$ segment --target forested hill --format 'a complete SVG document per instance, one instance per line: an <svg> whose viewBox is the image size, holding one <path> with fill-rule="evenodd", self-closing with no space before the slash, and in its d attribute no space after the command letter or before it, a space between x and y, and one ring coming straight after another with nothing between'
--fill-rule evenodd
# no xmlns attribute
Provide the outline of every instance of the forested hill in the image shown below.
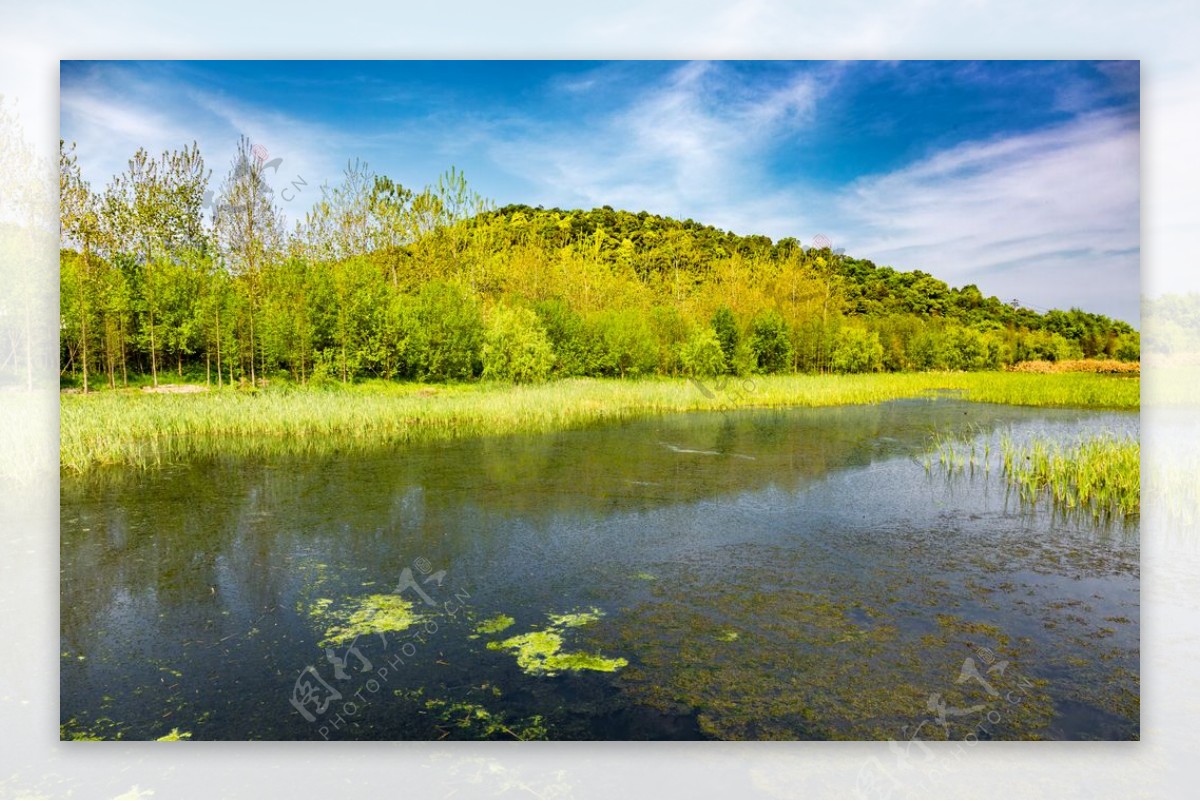
<svg viewBox="0 0 1200 801"><path fill-rule="evenodd" d="M554 377L996 369L1022 361L1139 357L1139 335L1125 323L1078 310L1041 312L985 295L972 285L956 289L921 271L902 272L790 239L737 235L701 223L602 207L590 211L488 206L453 170L419 193L383 177L349 168L341 185L322 188L321 198L292 230L286 230L263 166L246 141L216 193L196 146L154 158L141 150L103 192L92 191L65 145L60 160L62 228L60 357L65 383L121 385L137 374L190 374L214 383L281 377L303 382L367 378L435 380L538 380Z"/></svg>
<svg viewBox="0 0 1200 801"><path fill-rule="evenodd" d="M765 235L740 235L689 219L681 221L643 211L635 213L606 206L588 211L511 205L480 215L482 225L497 224L507 231L506 245L514 246L531 235L555 247L591 247L614 264L627 261L643 279L681 269L693 283L702 283L714 264L729 257L772 262L788 267L812 268L829 264L838 282L840 311L865 318L893 315L916 315L929 320L940 319L986 328L996 325L1056 333L1080 344L1084 357L1103 355L1110 339L1134 332L1129 324L1075 308L1068 311L1052 310L1042 315L1014 299L1004 301L994 296L985 297L974 284L956 288L920 270L900 271L801 242L791 236L774 241Z"/></svg>

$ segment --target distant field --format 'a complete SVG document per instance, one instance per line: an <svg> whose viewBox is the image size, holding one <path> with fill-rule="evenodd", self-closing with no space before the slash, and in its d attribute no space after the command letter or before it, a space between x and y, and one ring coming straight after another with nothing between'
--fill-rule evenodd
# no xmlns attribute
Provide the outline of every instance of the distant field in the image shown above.
<svg viewBox="0 0 1200 801"><path fill-rule="evenodd" d="M61 395L61 469L81 473L103 465L151 466L205 456L331 452L350 448L485 435L558 430L595 423L663 413L762 407L809 407L876 403L942 391L959 391L970 401L1017 405L1138 410L1140 381L1138 377L1077 373L1054 374L989 372L850 375L795 375L696 380L683 379L574 379L529 386L489 383L437 384L370 382L329 389L277 386L255 392L232 390L159 393L112 391Z"/></svg>

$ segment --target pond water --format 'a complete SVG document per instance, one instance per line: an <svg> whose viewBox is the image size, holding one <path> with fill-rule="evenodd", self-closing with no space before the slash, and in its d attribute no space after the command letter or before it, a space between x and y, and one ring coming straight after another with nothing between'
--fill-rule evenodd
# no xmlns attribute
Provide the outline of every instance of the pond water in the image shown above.
<svg viewBox="0 0 1200 801"><path fill-rule="evenodd" d="M933 431L984 442L1043 434L1067 440L1100 431L1137 436L1137 414L1016 408L924 398L870 406L671 415L544 435L497 437L328 457L209 461L144 472L123 470L61 480L61 715L65 735L152 740L176 730L195 739L1129 739L1139 737L1139 535L1136 521L1103 521L1020 502L993 466L949 474L925 462Z"/></svg>

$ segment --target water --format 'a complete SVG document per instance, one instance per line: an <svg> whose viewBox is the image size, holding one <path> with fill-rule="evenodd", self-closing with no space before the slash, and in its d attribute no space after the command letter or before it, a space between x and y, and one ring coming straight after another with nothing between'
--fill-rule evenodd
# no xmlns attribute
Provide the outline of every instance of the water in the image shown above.
<svg viewBox="0 0 1200 801"><path fill-rule="evenodd" d="M926 468L923 455L933 431L991 438L1039 433L1068 439L1099 430L1137 435L1137 414L1025 409L929 399L857 407L674 415L553 434L488 438L343 456L221 461L62 479L61 716L65 733L152 740L176 729L197 739L714 739L1126 739L1139 737L1139 546L1137 526L1021 504L994 469L950 475ZM372 595L407 602L421 619L402 631L328 641ZM521 656L510 639L532 632L559 645L557 656L588 654L615 670L548 670L536 653ZM513 619L501 632L480 634L479 625L503 615ZM551 615L598 613L556 625Z"/></svg>

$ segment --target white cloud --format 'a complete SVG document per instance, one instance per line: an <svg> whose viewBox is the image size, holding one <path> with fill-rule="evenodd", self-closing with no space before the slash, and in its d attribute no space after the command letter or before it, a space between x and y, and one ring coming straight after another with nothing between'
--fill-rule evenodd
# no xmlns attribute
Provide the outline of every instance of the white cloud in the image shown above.
<svg viewBox="0 0 1200 801"><path fill-rule="evenodd" d="M687 63L671 71L663 82L642 89L622 108L551 131L532 126L520 136L496 140L491 149L492 158L510 173L534 181L532 204L590 207L604 205L684 217L739 231L787 235L797 228L797 191L775 187L766 169L766 154L785 135L804 130L841 70L839 64L802 72L768 85L746 81L733 69L720 63Z"/></svg>
<svg viewBox="0 0 1200 801"><path fill-rule="evenodd" d="M900 268L924 270L953 284L977 283L984 292L1042 307L1078 305L1136 320L1139 288L1139 133L1135 119L1117 114L1086 115L1057 128L985 142L962 144L885 175L863 178L851 185L839 199L844 246L855 255Z"/></svg>

